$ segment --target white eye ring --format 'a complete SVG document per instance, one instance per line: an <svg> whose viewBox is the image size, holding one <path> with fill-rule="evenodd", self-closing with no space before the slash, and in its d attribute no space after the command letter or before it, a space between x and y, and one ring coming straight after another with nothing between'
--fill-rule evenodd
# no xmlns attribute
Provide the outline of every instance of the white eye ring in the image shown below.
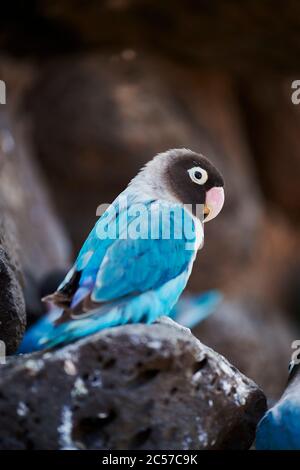
<svg viewBox="0 0 300 470"><path fill-rule="evenodd" d="M208 179L208 175L206 170L205 170L200 167L194 167L190 169L189 168L188 172L191 179L194 183L202 185L205 184Z"/></svg>

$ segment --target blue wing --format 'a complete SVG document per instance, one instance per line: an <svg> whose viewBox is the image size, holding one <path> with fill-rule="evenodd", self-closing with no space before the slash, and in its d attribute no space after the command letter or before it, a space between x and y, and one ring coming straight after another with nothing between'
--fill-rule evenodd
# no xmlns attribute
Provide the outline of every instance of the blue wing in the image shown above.
<svg viewBox="0 0 300 470"><path fill-rule="evenodd" d="M142 216L129 211L118 211L101 218L85 243L71 272L59 289L65 289L74 272L80 275L77 289L72 295L71 309L75 307L89 294L93 303L100 305L88 313L89 317L72 320L49 329L41 339L40 344L51 346L74 339L110 326L139 321L150 322L160 315L168 315L173 307L186 284L195 254L195 249L191 249L196 241L195 227L192 217L179 205L173 205L165 204L159 204L153 211L153 201L146 204L146 209ZM169 229L166 237L162 213L167 210ZM108 238L98 237L107 229L109 234ZM112 226L117 220L118 226L112 230ZM150 236L149 229L154 236ZM136 239L133 234L139 235Z"/></svg>
<svg viewBox="0 0 300 470"><path fill-rule="evenodd" d="M188 265L194 255L194 250L187 248L188 244L195 242L195 227L191 217L181 205L159 204L151 202L143 206L138 215L132 211L130 206L125 212L116 208L111 212L107 212L98 222L80 252L71 274L80 273L79 287L73 296L71 307L75 307L89 292L94 302L108 302L133 293L140 293L158 287L169 280L178 276ZM166 234L165 228L164 213L168 219L169 230ZM182 230L183 225L189 227L187 231ZM150 232L156 234L156 238L150 237ZM60 288L65 286L66 280Z"/></svg>

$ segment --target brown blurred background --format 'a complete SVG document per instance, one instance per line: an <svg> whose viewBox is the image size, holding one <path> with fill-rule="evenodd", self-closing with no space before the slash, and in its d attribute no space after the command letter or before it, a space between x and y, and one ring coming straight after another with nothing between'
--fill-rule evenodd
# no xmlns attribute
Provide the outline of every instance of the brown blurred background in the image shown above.
<svg viewBox="0 0 300 470"><path fill-rule="evenodd" d="M49 290L66 269L96 220L96 207L103 202L109 202L120 192L142 164L162 150L183 146L204 153L222 170L226 183L226 203L222 215L206 227L205 249L199 254L189 286L190 291L199 292L211 288L220 288L225 294L225 301L213 315L194 331L203 342L220 352L261 386L270 398L276 398L284 388L293 340L299 338L300 300L299 230L300 216L300 160L299 156L300 108L291 102L291 82L300 78L300 4L296 1L254 1L136 0L76 1L54 0L18 2L14 0L1 6L0 33L0 78L7 84L7 104L0 107L0 192L5 224L10 224L17 243L6 242L25 296L29 324L41 313L40 292Z"/></svg>

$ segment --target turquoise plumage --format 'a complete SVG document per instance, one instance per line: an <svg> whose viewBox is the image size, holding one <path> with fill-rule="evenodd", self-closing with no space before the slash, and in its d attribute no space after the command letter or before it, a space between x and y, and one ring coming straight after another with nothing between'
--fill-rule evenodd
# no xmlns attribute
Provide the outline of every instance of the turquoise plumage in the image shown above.
<svg viewBox="0 0 300 470"><path fill-rule="evenodd" d="M215 312L218 306L222 301L223 297L219 290L211 290L201 294L195 295L185 295L180 298L170 314L171 318L180 324L191 329L197 326L201 322L207 318L213 313Z"/></svg>
<svg viewBox="0 0 300 470"><path fill-rule="evenodd" d="M127 214L118 211L119 204L117 199L109 210L104 213L94 228L80 252L74 266L58 289L62 289L77 271L81 273L78 289L74 295L71 306L73 309L89 292L93 302L99 303L99 307L88 313L86 318L72 319L68 322L56 325L52 321L45 323L34 349L56 346L61 343L66 343L108 327L129 323L143 322L151 323L160 315L169 314L186 285L196 252L196 238L194 221L181 205L150 202L144 203L148 216L156 203L155 214L151 219L152 230L158 233L157 239L142 237L136 240L131 238L122 239L121 234L139 219L142 231L150 229L146 219L137 215L127 216L132 205L128 205ZM170 237L165 240L162 236L162 226L159 222L163 216L164 209L170 211ZM117 238L100 239L98 234L110 229L113 223L117 223ZM176 239L176 222L180 220L191 231ZM187 249L186 244L191 244L192 249ZM24 351L24 343L20 350ZM114 211L115 217L111 217Z"/></svg>
<svg viewBox="0 0 300 470"><path fill-rule="evenodd" d="M256 438L256 448L259 450L300 450L300 370L299 365L295 365L290 373L290 377L288 385L283 395L277 403L270 409L267 412L260 422L258 426Z"/></svg>

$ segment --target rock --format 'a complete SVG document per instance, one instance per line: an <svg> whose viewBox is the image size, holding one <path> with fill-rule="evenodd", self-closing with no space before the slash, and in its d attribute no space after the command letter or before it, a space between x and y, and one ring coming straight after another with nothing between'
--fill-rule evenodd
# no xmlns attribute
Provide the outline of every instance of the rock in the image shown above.
<svg viewBox="0 0 300 470"><path fill-rule="evenodd" d="M7 355L15 352L23 336L25 330L26 322L25 306L21 284L20 272L11 255L11 250L14 250L15 246L9 244L3 243L3 221L5 214L1 213L0 220L0 340L4 342Z"/></svg>
<svg viewBox="0 0 300 470"><path fill-rule="evenodd" d="M0 383L0 403L1 427L0 448L5 449L227 449L248 449L253 441L256 424L266 409L266 401L263 393L254 383L229 364L227 360L198 341L188 332L168 324L138 325L124 326L104 331L58 350L17 357L1 368Z"/></svg>
<svg viewBox="0 0 300 470"><path fill-rule="evenodd" d="M25 330L26 320L25 306L22 288L23 279L20 261L20 247L17 236L15 224L9 208L5 201L6 188L11 181L7 175L5 161L6 156L3 149L3 139L1 147L1 134L0 137L0 239L0 340L5 343L6 353L10 354L16 351ZM0 125L1 123L1 113L0 115Z"/></svg>

